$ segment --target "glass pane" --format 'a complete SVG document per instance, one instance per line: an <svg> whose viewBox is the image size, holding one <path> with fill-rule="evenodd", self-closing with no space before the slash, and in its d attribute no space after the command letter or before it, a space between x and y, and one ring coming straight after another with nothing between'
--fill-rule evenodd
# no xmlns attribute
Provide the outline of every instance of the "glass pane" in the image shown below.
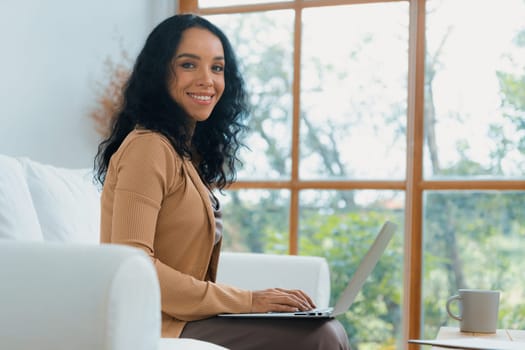
<svg viewBox="0 0 525 350"><path fill-rule="evenodd" d="M525 239L525 213L522 206L525 201L525 192L469 192L439 192L431 191L424 194L424 244L423 269L424 273L422 285L424 329L424 338L434 338L440 326L448 325L458 327L458 322L449 318L446 312L446 300L461 288L501 290L498 328L525 329L525 286L523 282Z"/></svg>
<svg viewBox="0 0 525 350"><path fill-rule="evenodd" d="M303 24L301 76L301 113L300 176L304 179L318 178L405 179L407 74L408 56L408 27L409 11L408 2L397 3L366 4L305 9L303 17Z"/></svg>
<svg viewBox="0 0 525 350"><path fill-rule="evenodd" d="M249 5L269 3L282 2L290 2L291 0L286 1L274 0L198 0L198 5L200 8L215 7L233 6L238 5Z"/></svg>
<svg viewBox="0 0 525 350"><path fill-rule="evenodd" d="M289 204L290 200L288 191L266 190L227 190L224 196L219 197L222 206L224 231L222 251L239 251L289 254Z"/></svg>
<svg viewBox="0 0 525 350"><path fill-rule="evenodd" d="M248 149L243 148L240 157L244 164L238 174L238 178L251 180L264 179L281 179L290 177L291 167L291 138L293 59L293 11L273 11L244 14L219 15L207 17L225 31L237 54L246 82L250 95L250 100L253 107L248 123L250 131L246 141Z"/></svg>
<svg viewBox="0 0 525 350"><path fill-rule="evenodd" d="M299 251L301 255L324 256L328 260L331 272L332 286L331 302L335 303L359 263L370 247L384 221L389 220L399 225L396 234L357 297L349 312L339 317L348 334L352 349L394 349L401 339L401 327L403 252L404 192L367 190L351 191L322 191L306 190L300 192L300 224Z"/></svg>
<svg viewBox="0 0 525 350"><path fill-rule="evenodd" d="M522 177L525 170L525 98L525 2L521 0L490 1L464 0L430 0L427 6L427 26L426 33L427 43L425 105L425 152L424 156L425 176L430 178L474 176L495 177Z"/></svg>

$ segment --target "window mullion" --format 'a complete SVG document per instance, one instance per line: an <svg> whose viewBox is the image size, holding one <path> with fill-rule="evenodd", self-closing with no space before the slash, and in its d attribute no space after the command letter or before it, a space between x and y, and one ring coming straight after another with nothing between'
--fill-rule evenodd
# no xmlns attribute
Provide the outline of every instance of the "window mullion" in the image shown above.
<svg viewBox="0 0 525 350"><path fill-rule="evenodd" d="M292 155L291 184L291 192L289 232L289 250L290 254L298 254L298 248L299 211L299 189L296 185L299 181L299 166L300 156L299 152L300 138L300 102L301 48L302 26L302 8L297 4L295 8L294 27L294 49L293 53L294 67L292 92L293 98L292 133L291 157Z"/></svg>
<svg viewBox="0 0 525 350"><path fill-rule="evenodd" d="M178 3L178 13L196 13L198 8L198 0L179 0Z"/></svg>
<svg viewBox="0 0 525 350"><path fill-rule="evenodd" d="M408 88L407 143L407 169L406 178L407 182L405 212L405 237L404 288L403 312L404 344L406 344L408 339L418 339L421 334L421 294L422 272L422 199L423 191L421 185L423 177L424 111L425 34L425 0L410 0L409 49ZM418 347L411 344L407 347L412 350Z"/></svg>

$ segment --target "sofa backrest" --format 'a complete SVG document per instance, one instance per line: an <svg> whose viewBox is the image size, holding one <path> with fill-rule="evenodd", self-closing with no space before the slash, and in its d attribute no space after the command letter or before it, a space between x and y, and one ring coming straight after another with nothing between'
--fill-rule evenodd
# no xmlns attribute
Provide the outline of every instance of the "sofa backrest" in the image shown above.
<svg viewBox="0 0 525 350"><path fill-rule="evenodd" d="M92 179L92 173L90 169L67 169L44 164L25 158L17 158L0 155L0 238L28 241L68 242L73 243L99 243L100 193Z"/></svg>

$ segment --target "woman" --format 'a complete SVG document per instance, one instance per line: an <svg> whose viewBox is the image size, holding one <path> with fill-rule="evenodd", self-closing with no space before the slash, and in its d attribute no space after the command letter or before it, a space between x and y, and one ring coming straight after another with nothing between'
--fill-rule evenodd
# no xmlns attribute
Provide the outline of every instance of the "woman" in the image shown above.
<svg viewBox="0 0 525 350"><path fill-rule="evenodd" d="M222 189L235 179L236 154L240 146L239 135L244 129L242 122L247 113L246 93L230 43L218 28L203 18L193 15L175 15L158 25L149 36L124 89L122 108L117 114L109 137L100 144L96 160L97 179L104 185L101 200L101 242L125 244L140 248L150 256L157 270L161 291L163 337L191 337L216 343L234 349L290 348L290 342L302 349L348 349L346 334L337 321L274 321L255 320L240 322L213 317L220 313L258 312L308 310L316 306L303 291L275 289L250 291L215 283L222 233L220 205L212 190Z"/></svg>

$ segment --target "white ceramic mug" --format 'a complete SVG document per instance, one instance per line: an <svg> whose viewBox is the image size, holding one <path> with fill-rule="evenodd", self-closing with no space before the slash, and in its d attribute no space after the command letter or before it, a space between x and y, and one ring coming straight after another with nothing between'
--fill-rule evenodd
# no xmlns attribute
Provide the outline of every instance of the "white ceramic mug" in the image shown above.
<svg viewBox="0 0 525 350"><path fill-rule="evenodd" d="M500 292L493 290L459 289L458 294L448 298L446 305L447 313L454 319L460 321L460 330L464 332L495 333L497 329ZM456 301L459 303L459 315L454 314L450 309L451 304Z"/></svg>

